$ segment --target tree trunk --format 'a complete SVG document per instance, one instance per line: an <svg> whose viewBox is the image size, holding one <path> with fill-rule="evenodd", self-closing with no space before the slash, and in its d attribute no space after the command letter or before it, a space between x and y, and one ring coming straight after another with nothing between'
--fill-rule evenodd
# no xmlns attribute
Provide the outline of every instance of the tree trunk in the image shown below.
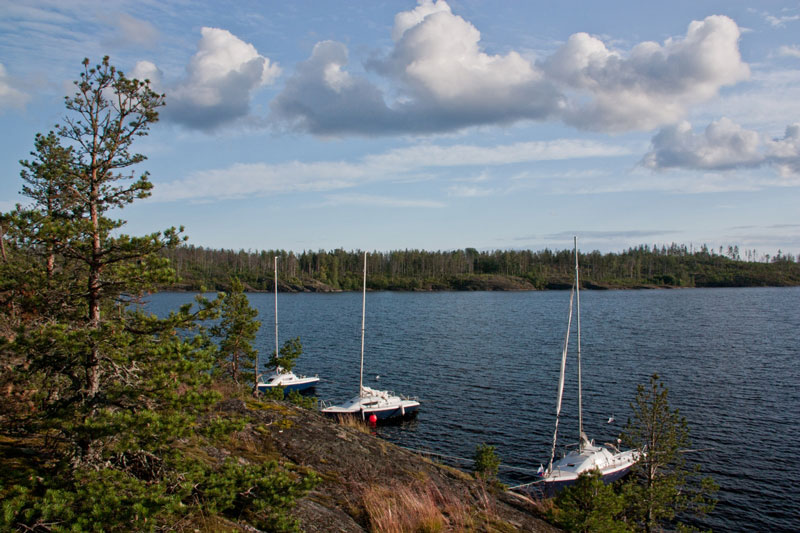
<svg viewBox="0 0 800 533"><path fill-rule="evenodd" d="M88 288L89 324L91 330L97 331L100 326L100 276L102 268L100 235L97 200L99 195L97 173L94 158L91 173L91 183L90 214L92 225L92 252L89 264ZM98 394L100 383L99 355L97 344L93 339L87 362L87 386L89 398L93 398Z"/></svg>

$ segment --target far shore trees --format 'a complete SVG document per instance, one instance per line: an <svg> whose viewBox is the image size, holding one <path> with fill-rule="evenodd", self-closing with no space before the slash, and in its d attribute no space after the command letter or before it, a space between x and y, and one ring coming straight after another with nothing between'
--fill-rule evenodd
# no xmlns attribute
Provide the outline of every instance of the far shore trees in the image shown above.
<svg viewBox="0 0 800 533"><path fill-rule="evenodd" d="M369 253L368 290L445 290L561 289L571 287L571 250L504 250L482 251L467 249L445 251L401 250ZM617 253L590 252L581 254L583 288L698 287L800 286L800 264L792 254L778 255L768 261L758 261L755 252L748 254L754 260L746 261L716 254L707 248L694 248L674 244L660 247L640 246ZM217 290L227 287L231 276L236 276L247 286L259 292L273 289L273 260L277 255L281 290L296 291L338 290L353 291L361 289L362 252L339 249L294 251L280 250L254 251L206 248L188 245L163 252L173 261L182 279L181 289L198 289L202 286Z"/></svg>

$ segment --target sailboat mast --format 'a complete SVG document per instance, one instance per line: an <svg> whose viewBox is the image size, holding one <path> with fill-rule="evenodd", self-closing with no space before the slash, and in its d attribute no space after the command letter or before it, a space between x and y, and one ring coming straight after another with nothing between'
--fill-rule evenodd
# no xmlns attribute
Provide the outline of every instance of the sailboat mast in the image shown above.
<svg viewBox="0 0 800 533"><path fill-rule="evenodd" d="M278 328L278 276L277 265L278 257L274 255L274 301L275 331L275 353L276 358L280 356L279 351ZM281 369L275 369L280 373Z"/></svg>
<svg viewBox="0 0 800 533"><path fill-rule="evenodd" d="M362 314L361 337L361 351L360 374L359 397L363 397L363 371L364 353L365 331L365 307L366 285L367 263L367 253L365 250L364 254L363 277L362 300Z"/></svg>
<svg viewBox="0 0 800 533"><path fill-rule="evenodd" d="M582 396L581 373L581 332L580 309L580 285L578 259L577 236L574 236L575 272L576 297L577 317L577 357L578 379L578 399L579 429L579 449L582 449L584 433L582 427Z"/></svg>

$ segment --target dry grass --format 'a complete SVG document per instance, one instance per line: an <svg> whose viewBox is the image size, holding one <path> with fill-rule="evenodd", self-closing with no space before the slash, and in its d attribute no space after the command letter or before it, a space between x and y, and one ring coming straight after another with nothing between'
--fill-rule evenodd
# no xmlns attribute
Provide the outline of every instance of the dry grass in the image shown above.
<svg viewBox="0 0 800 533"><path fill-rule="evenodd" d="M354 416L348 416L337 416L336 420L340 425L351 428L363 433L367 434L371 434L372 431L368 424Z"/></svg>
<svg viewBox="0 0 800 533"><path fill-rule="evenodd" d="M363 491L363 503L369 522L371 531L383 533L434 533L446 531L469 531L474 529L470 508L459 498L451 494L443 494L434 483L429 482L410 485L392 484L387 486L374 484Z"/></svg>

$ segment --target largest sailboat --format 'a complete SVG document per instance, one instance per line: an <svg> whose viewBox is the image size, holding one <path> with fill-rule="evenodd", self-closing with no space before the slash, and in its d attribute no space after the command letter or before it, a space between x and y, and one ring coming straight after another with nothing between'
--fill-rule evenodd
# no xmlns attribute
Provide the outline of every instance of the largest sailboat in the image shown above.
<svg viewBox="0 0 800 533"><path fill-rule="evenodd" d="M596 445L593 440L589 440L583 429L581 379L581 340L580 317L580 284L577 241L575 236L574 241L575 270L573 286L570 295L570 305L566 336L563 346L557 399L556 420L550 459L547 468L540 473L541 479L532 486L543 485L545 496L552 496L566 486L573 484L581 473L598 469L605 483L610 483L626 475L642 454L637 450L620 451L614 444ZM573 313L573 308L577 310L577 343L578 393L578 445L558 460L555 459L565 380L565 371Z"/></svg>
<svg viewBox="0 0 800 533"><path fill-rule="evenodd" d="M330 406L322 409L322 413L331 416L357 416L363 420L380 421L394 420L413 415L420 406L420 402L415 399L399 396L387 391L373 389L363 385L364 361L366 282L367 269L367 252L364 253L362 300L361 351L359 394L343 404Z"/></svg>

